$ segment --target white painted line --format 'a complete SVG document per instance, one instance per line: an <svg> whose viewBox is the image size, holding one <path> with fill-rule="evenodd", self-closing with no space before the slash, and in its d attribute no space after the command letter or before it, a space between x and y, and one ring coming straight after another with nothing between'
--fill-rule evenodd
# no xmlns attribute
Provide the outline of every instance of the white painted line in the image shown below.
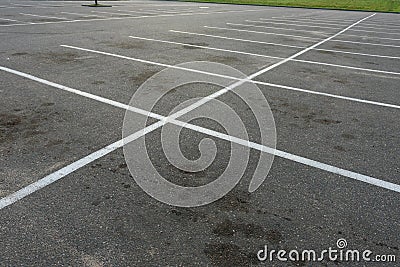
<svg viewBox="0 0 400 267"><path fill-rule="evenodd" d="M240 80L240 79L230 76L212 73L211 72L201 71L193 69L184 68L177 66L156 62L134 58L106 52L89 49L74 46L64 45L60 45L63 47L68 48L109 56L133 61L162 67L171 68L196 73L208 75L223 78L234 80ZM340 99L352 101L360 103L369 104L384 107L391 108L400 109L399 105L385 103L367 100L360 99L349 97L331 94L299 88L288 86L258 81L252 80L247 81L247 82L279 88L288 90L301 92L318 95Z"/></svg>
<svg viewBox="0 0 400 267"><path fill-rule="evenodd" d="M247 24L233 23L229 23L228 21L227 25L239 26L248 27L262 28L271 29L276 29L282 31L289 31L304 32L316 34L326 36L332 33L329 33L319 31L311 30L303 29L305 30L293 29L283 28L277 27L273 27L261 25Z"/></svg>
<svg viewBox="0 0 400 267"><path fill-rule="evenodd" d="M157 10L148 10L151 12L163 13L172 14L176 14L181 12L179 11L173 11ZM188 12L193 12L191 11L184 11L185 13ZM147 10L145 9L138 9L141 10Z"/></svg>
<svg viewBox="0 0 400 267"><path fill-rule="evenodd" d="M237 29L233 28L229 28L210 26L204 26L205 28L214 29L226 30L231 31L246 32L251 33L255 33L269 35L283 36L309 40L311 41L320 40L320 39L312 37L308 37L302 36L292 35L275 33L267 32L262 32L249 30Z"/></svg>
<svg viewBox="0 0 400 267"><path fill-rule="evenodd" d="M322 25L339 26L343 26L343 27L347 25L347 23L337 23L321 22L312 20L308 20L304 21L304 19L270 19L260 18L261 21L267 21L265 22L271 21L275 21L292 22L297 22L310 24L315 25ZM358 27L359 27L359 25L355 26Z"/></svg>
<svg viewBox="0 0 400 267"><path fill-rule="evenodd" d="M304 30L294 29L283 28L266 26L260 25L249 24L229 23L225 23L228 25L240 26L247 27L261 28L274 29L290 31L295 31L312 33L316 34L325 35L325 37L328 33L317 31ZM389 38L385 37L365 36L350 34L342 34L342 36L348 36L362 38L374 39L387 40L396 41L400 41L400 39ZM375 32L373 31L366 31L369 32ZM348 31L353 31L353 29L352 29ZM384 32L380 32L378 33L382 33ZM364 30L359 30L362 31Z"/></svg>
<svg viewBox="0 0 400 267"><path fill-rule="evenodd" d="M349 43L355 44L368 45L372 46L389 47L400 48L400 46L398 45L386 44L374 43L364 42L352 41L346 40L337 39L333 40L330 41L334 42Z"/></svg>
<svg viewBox="0 0 400 267"><path fill-rule="evenodd" d="M367 23L369 24L376 24L383 25L381 24L387 25L391 25L400 26L400 24L399 23L395 23L398 21L384 20L371 20L371 21Z"/></svg>
<svg viewBox="0 0 400 267"><path fill-rule="evenodd" d="M269 45L286 47L295 48L305 48L304 46L300 46L288 45L276 43L266 42L254 40L235 38L227 37L225 36L213 35L198 33L189 32L173 30L168 30L171 32L184 34L200 36L229 40L230 40L253 43ZM400 57L382 55L370 54L361 53L338 50L328 49L316 48L313 50L319 51L323 51L336 53L340 53L356 55L371 57L385 58L392 59L400 59Z"/></svg>
<svg viewBox="0 0 400 267"><path fill-rule="evenodd" d="M324 17L321 16L317 17L313 17L307 18L315 21L330 21L338 23L352 23L359 19L354 19L338 18L335 16L336 18L328 17Z"/></svg>
<svg viewBox="0 0 400 267"><path fill-rule="evenodd" d="M210 97L205 98L184 109L186 111L180 111L167 117L163 116L108 99L55 83L21 72L0 66L1 70L63 90L73 93L123 109L127 109L140 114L158 119L159 121L131 135L109 145L79 160L74 162L51 174L23 188L12 194L0 199L0 210L18 201L43 188L59 180L77 170L110 153L121 147L125 144L133 141L161 127L166 123L170 123L212 136L231 142L245 146L286 159L329 172L360 181L399 193L400 193L400 185L392 183L372 177L354 172L286 152L232 136L228 135L205 128L176 120L180 116L209 101ZM214 94L214 99L229 90L225 88ZM247 80L249 77L240 81L235 83L239 85ZM234 89L232 84L230 90Z"/></svg>
<svg viewBox="0 0 400 267"><path fill-rule="evenodd" d="M262 57L281 60L285 58L280 57L264 55L260 54L251 53L240 51L225 49L212 47L199 45L195 45L187 43L183 43L171 41L162 40L158 39L147 38L135 36L129 36L130 38L155 42L167 43L168 44L180 45L185 46L198 48L211 50L218 51L233 53L242 54L251 56Z"/></svg>
<svg viewBox="0 0 400 267"><path fill-rule="evenodd" d="M225 49L206 46L196 45L191 44L156 39L146 38L134 36L129 36L130 38L143 40L157 42L172 44L199 48L209 50L219 51L231 53L247 55L250 56L267 58L283 60L284 58L280 57L272 56L261 54L252 53L241 51ZM341 68L357 70L369 72L388 74L395 75L400 75L400 72L396 72L380 70L364 68L344 65L334 64L323 62L312 61L306 60L295 59L291 59L291 61L304 63L311 64L321 65L334 67Z"/></svg>
<svg viewBox="0 0 400 267"><path fill-rule="evenodd" d="M231 28L218 27L210 26L203 26L206 28L214 29L218 29L230 31L244 32L260 34L269 35L273 35L290 37L302 39L317 40L321 40L316 38L310 37L292 35L281 34L266 32L255 31L251 30L247 30ZM335 40L330 40L330 42L335 42L348 43L366 45L376 46L400 48L400 46L399 45L385 44L375 43L361 42L344 40L338 39L333 39Z"/></svg>
<svg viewBox="0 0 400 267"><path fill-rule="evenodd" d="M0 27L19 26L41 25L50 24L72 23L81 22L104 21L114 20L137 19L147 18L166 17L184 16L205 15L216 14L235 13L256 12L260 12L265 10L258 9L256 10L242 10L220 11L216 11L196 13L191 13L171 14L149 15L138 16L126 17L112 17L102 18L86 19L82 20L82 19L62 21L41 22L21 24L16 24L0 25Z"/></svg>
<svg viewBox="0 0 400 267"><path fill-rule="evenodd" d="M375 36L365 36L361 35L347 34L343 34L343 36L348 36L360 38L365 39L372 39L385 40L396 41L400 41L400 39L398 38L379 37Z"/></svg>
<svg viewBox="0 0 400 267"><path fill-rule="evenodd" d="M318 13L323 13L320 11L316 11L318 12L313 12L305 14L291 15L287 16L271 17L274 18L295 18L306 17L310 15Z"/></svg>
<svg viewBox="0 0 400 267"><path fill-rule="evenodd" d="M284 25L293 26L304 27L317 28L330 29L339 30L339 28L337 27L321 26L315 25L297 24L293 23L277 22L273 22L262 20L263 21L251 20L245 20L246 22L259 23L266 23L271 24Z"/></svg>
<svg viewBox="0 0 400 267"><path fill-rule="evenodd" d="M139 11L123 10L117 10L121 12L126 12L140 14L152 14L156 15L160 13L149 12L145 11Z"/></svg>
<svg viewBox="0 0 400 267"><path fill-rule="evenodd" d="M346 25L346 23L340 20L341 21L333 21L329 19L319 20L310 19L306 18L296 18L289 20L290 21L302 21L315 24L327 25L338 26L342 25L342 26ZM372 19L368 22L364 22L356 27L367 27L362 25L377 26L382 26L381 29L388 29L388 28L384 26L390 25L394 25L390 27L400 27L400 25L399 24L395 24L387 23L386 25L382 25L382 23L373 23ZM274 20L288 21L287 19L281 19L275 18ZM272 19L261 18L259 19L262 20L270 20ZM332 23L326 23L330 21Z"/></svg>
<svg viewBox="0 0 400 267"><path fill-rule="evenodd" d="M35 7L31 5L16 4L14 3L8 3L11 5L21 7Z"/></svg>
<svg viewBox="0 0 400 267"><path fill-rule="evenodd" d="M279 22L263 20L258 20L260 21L254 20L244 20L247 22L258 23L262 23L275 24L282 25L295 26L302 27L319 28L332 29L336 30L339 28L337 28L338 25L328 23L328 25L334 25L337 27L324 26L318 26L323 23L318 23L318 25L301 24L293 23L294 22L292 19L291 23L283 22ZM384 30L382 29L388 30L392 30L387 28L368 27L364 26L358 25L357 26L351 29L350 31L367 32L371 33L394 34L400 35L400 33L385 32L379 31L363 30L357 28L368 28L377 29ZM396 29L391 29L394 30ZM349 34L344 34L347 35Z"/></svg>
<svg viewBox="0 0 400 267"><path fill-rule="evenodd" d="M119 141L107 146L102 149L95 152L83 158L76 161L69 165L29 185L5 197L0 199L0 210L20 200L41 189L61 179L67 175L100 158L112 152L123 145L120 139Z"/></svg>
<svg viewBox="0 0 400 267"><path fill-rule="evenodd" d="M200 36L215 38L230 40L247 42L254 43L270 45L277 46L295 48L307 48L303 46L301 46L289 45L276 43L260 41L243 39L239 38L226 37L226 36L213 35L198 33L188 32L184 31L172 30L168 30L171 32L185 34Z"/></svg>
<svg viewBox="0 0 400 267"><path fill-rule="evenodd" d="M90 11L94 13L107 14L113 15L126 16L132 16L132 14L122 13L113 12L97 11Z"/></svg>
<svg viewBox="0 0 400 267"><path fill-rule="evenodd" d="M99 15L93 14L85 14L81 13L67 12L59 12L63 14L75 15L83 17L101 17L106 18L106 16Z"/></svg>
<svg viewBox="0 0 400 267"><path fill-rule="evenodd" d="M65 20L69 20L68 18L64 18L49 16L45 16L33 14L25 13L19 13L19 14L27 16L30 16L44 18L54 19Z"/></svg>
<svg viewBox="0 0 400 267"><path fill-rule="evenodd" d="M25 22L17 20L5 18L0 18L0 20L10 21L23 23Z"/></svg>

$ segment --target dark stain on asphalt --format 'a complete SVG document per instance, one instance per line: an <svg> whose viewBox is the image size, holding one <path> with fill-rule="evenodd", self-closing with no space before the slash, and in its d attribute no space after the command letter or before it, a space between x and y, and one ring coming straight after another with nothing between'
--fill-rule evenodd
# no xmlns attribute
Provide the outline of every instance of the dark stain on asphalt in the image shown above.
<svg viewBox="0 0 400 267"><path fill-rule="evenodd" d="M349 49L349 47L347 46L338 44L338 45L333 46L334 49Z"/></svg>
<svg viewBox="0 0 400 267"><path fill-rule="evenodd" d="M146 70L145 68L145 70L138 73L136 73L128 78L136 85L140 85L144 83L147 80L157 73L158 73L158 71L150 70Z"/></svg>
<svg viewBox="0 0 400 267"><path fill-rule="evenodd" d="M356 137L353 135L348 133L344 133L343 135L342 133L342 137L345 139L350 140L354 140Z"/></svg>
<svg viewBox="0 0 400 267"><path fill-rule="evenodd" d="M282 236L280 232L275 230L270 230L266 231L262 226L257 225L253 223L235 223L229 220L225 220L220 223L214 228L213 233L221 237L228 237L236 235L241 235L246 238L256 238L270 241L271 242L276 243L282 240Z"/></svg>
<svg viewBox="0 0 400 267"><path fill-rule="evenodd" d="M105 81L95 80L97 81L94 81L90 84L96 85L100 85L105 83Z"/></svg>
<svg viewBox="0 0 400 267"><path fill-rule="evenodd" d="M212 264L216 266L229 266L227 267L236 266L247 266L259 263L256 254L253 252L247 252L238 246L234 244L226 243L211 243L206 245L204 251L205 255L209 258Z"/></svg>
<svg viewBox="0 0 400 267"><path fill-rule="evenodd" d="M333 147L335 149L342 152L345 152L347 150L345 148L339 145L337 145Z"/></svg>
<svg viewBox="0 0 400 267"><path fill-rule="evenodd" d="M334 124L338 124L342 122L338 120L327 119L325 118L323 119L315 119L312 121L322 124L327 125Z"/></svg>
<svg viewBox="0 0 400 267"><path fill-rule="evenodd" d="M201 220L206 218L206 215L195 210L196 209L180 208L176 208L169 211L168 212L168 213L173 219L178 220L181 222L197 222Z"/></svg>
<svg viewBox="0 0 400 267"><path fill-rule="evenodd" d="M74 52L50 52L44 53L36 53L34 56L42 60L55 63L60 64L70 63L76 61L76 58L80 56L80 55Z"/></svg>
<svg viewBox="0 0 400 267"><path fill-rule="evenodd" d="M216 62L224 64L231 64L236 63L241 60L235 57L225 56L211 56L206 59L212 62Z"/></svg>
<svg viewBox="0 0 400 267"><path fill-rule="evenodd" d="M108 46L123 49L146 49L147 47L144 42L140 41L130 41L128 42L120 42L108 43Z"/></svg>
<svg viewBox="0 0 400 267"><path fill-rule="evenodd" d="M49 121L57 119L58 121L60 117L60 112L54 110L54 102L45 102L35 107L24 109L16 108L8 112L0 113L0 143L5 143L11 145L17 142L25 142L30 145L36 145L40 143L42 147L50 147L59 145L63 143L63 140L57 139L46 139L34 138L47 133L51 131L47 125ZM67 115L65 113L64 120Z"/></svg>
<svg viewBox="0 0 400 267"><path fill-rule="evenodd" d="M19 56L28 55L28 53L24 52L17 52L10 55L15 56Z"/></svg>
<svg viewBox="0 0 400 267"><path fill-rule="evenodd" d="M216 202L216 204L220 210L227 211L232 211L249 212L250 204L250 193L246 191L242 191L236 190L229 193L221 199Z"/></svg>

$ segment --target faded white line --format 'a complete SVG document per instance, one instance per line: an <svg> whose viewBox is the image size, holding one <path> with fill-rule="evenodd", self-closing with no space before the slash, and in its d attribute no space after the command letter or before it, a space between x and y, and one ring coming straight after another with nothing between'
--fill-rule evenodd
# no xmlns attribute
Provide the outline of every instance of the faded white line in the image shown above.
<svg viewBox="0 0 400 267"><path fill-rule="evenodd" d="M203 26L206 28L213 29L217 29L224 30L241 32L256 33L268 35L272 35L281 36L290 37L308 40L310 41L321 40L321 39L316 38L312 37L300 36L296 35L292 35L276 33L266 32L262 32L249 30L230 28L221 27L209 26Z"/></svg>
<svg viewBox="0 0 400 267"><path fill-rule="evenodd" d="M62 17L60 18L61 17L46 16L33 14L25 13L20 13L21 15L30 16L44 18L54 19L65 20L70 20L67 18Z"/></svg>
<svg viewBox="0 0 400 267"><path fill-rule="evenodd" d="M315 31L305 30L293 29L283 28L266 26L260 25L249 24L229 23L225 23L228 25L240 26L247 27L262 28L273 29L291 31L306 32L311 33L324 35L328 35L329 34L325 32ZM342 34L342 36L348 36L361 38L376 39L384 40L399 41L400 39L384 37L368 36L357 35L351 34Z"/></svg>
<svg viewBox="0 0 400 267"><path fill-rule="evenodd" d="M163 40L148 38L133 36L128 36L131 38L149 41L165 43L184 46L193 47L209 50L219 51L231 53L247 55L250 56L267 58L283 60L285 58L279 57L266 55L234 50L225 49L212 47L207 46L195 45L187 43L183 43ZM364 68L352 66L335 64L323 62L311 61L309 60L291 59L291 61L304 63L311 64L321 65L347 69L358 70L367 72L371 72L387 74L394 75L400 75L400 73L398 72L387 71L381 70Z"/></svg>
<svg viewBox="0 0 400 267"><path fill-rule="evenodd" d="M259 23L264 23L273 24L282 25L293 26L304 27L315 28L330 29L339 30L339 28L337 27L322 26L314 25L296 24L292 23L279 22L260 20L261 21L253 20L245 20L246 22Z"/></svg>
<svg viewBox="0 0 400 267"><path fill-rule="evenodd" d="M0 18L0 20L10 21L23 23L25 22L21 21L13 19L4 18Z"/></svg>
<svg viewBox="0 0 400 267"><path fill-rule="evenodd" d="M124 12L134 13L141 14L149 14L158 15L159 13L150 12L144 11L139 11L123 10L119 10L117 11Z"/></svg>
<svg viewBox="0 0 400 267"><path fill-rule="evenodd" d="M230 31L244 32L260 34L267 35L273 35L290 37L308 40L319 40L319 39L311 37L300 36L283 34L272 33L268 32L264 32L249 30L230 28L219 27L209 26L203 26L206 28L214 29L218 29ZM330 42L335 42L348 43L366 45L376 46L400 48L400 46L399 45L385 44L375 43L361 42L345 40L337 39L333 39L335 40L330 40Z"/></svg>
<svg viewBox="0 0 400 267"><path fill-rule="evenodd" d="M301 46L282 44L269 42L253 40L243 39L239 38L235 38L217 35L213 35L200 33L196 33L183 31L175 30L168 30L171 32L191 35L208 37L221 39L238 41L254 43L270 45L277 46L293 48L302 48L300 49L306 48L305 46Z"/></svg>
<svg viewBox="0 0 400 267"><path fill-rule="evenodd" d="M213 38L229 40L245 42L261 44L277 46L293 48L305 48L304 46L300 46L288 45L284 44L267 42L254 40L245 39L228 37L224 36L198 33L189 32L173 30L168 30L171 32L185 34L191 35L208 37ZM315 48L314 50L319 51L331 52L336 53L340 53L356 55L371 57L385 58L392 59L400 59L400 57L392 56L381 55L352 52L340 50L326 49L319 48Z"/></svg>
<svg viewBox="0 0 400 267"><path fill-rule="evenodd" d="M280 25L294 26L303 27L314 28L329 29L338 30L338 28L336 27L324 26L314 25L298 24L294 23L278 22L262 20L259 21L255 20L245 20L246 22L259 23L277 24ZM389 34L400 35L400 32L398 33L378 31L367 30L355 29L363 26L361 26L357 25L357 26L349 30L349 31L366 32L370 33ZM383 28L376 28L378 29L384 29L389 30L391 29ZM348 36L350 35L348 34L342 34ZM376 27L366 27L369 28L374 28ZM339 25L334 25L337 26Z"/></svg>
<svg viewBox="0 0 400 267"><path fill-rule="evenodd" d="M90 11L94 13L107 14L113 15L128 16L132 16L132 14L124 13L111 12L99 11Z"/></svg>
<svg viewBox="0 0 400 267"><path fill-rule="evenodd" d="M85 17L101 17L106 18L106 16L99 15L93 14L85 14L81 13L69 12L61 12L59 13L64 14L75 15Z"/></svg>
<svg viewBox="0 0 400 267"><path fill-rule="evenodd" d="M186 71L218 77L223 78L235 80L239 80L238 78L230 76L212 73L211 72L201 71L193 69L184 68L177 66L156 62L129 57L106 52L89 49L73 46L65 45L61 45L62 47L74 49L93 53L110 56L123 59L130 60L142 63L149 64L162 67L172 68L180 70ZM318 95L347 100L362 103L391 108L400 109L399 105L385 103L367 100L360 99L349 97L331 94L325 93L299 88L288 86L270 83L259 81L249 80L247 82L279 88L284 89L301 92Z"/></svg>
<svg viewBox="0 0 400 267"><path fill-rule="evenodd" d="M293 21L303 21L311 23L319 24L324 25L339 25L343 26L347 25L346 23L341 20L339 21L332 21L331 19L317 20L305 18L297 18L292 20ZM366 27L362 25L378 26L382 26L384 27L379 27L384 29L387 25L394 25L391 27L400 27L400 25L398 24L386 23L386 25L381 25L383 24L381 23L373 23L372 19L368 22L364 22L361 24L357 25L357 27ZM287 21L287 19L274 19L277 20ZM271 19L261 18L259 19L264 20L269 20Z"/></svg>
<svg viewBox="0 0 400 267"><path fill-rule="evenodd" d="M296 29L284 28L268 26L260 25L246 24L236 23L232 23L228 22L227 25L239 26L248 27L262 28L271 29L275 29L283 31L289 31L304 32L316 34L327 36L325 35L333 34L331 33L324 32L312 30L303 29L305 30Z"/></svg>

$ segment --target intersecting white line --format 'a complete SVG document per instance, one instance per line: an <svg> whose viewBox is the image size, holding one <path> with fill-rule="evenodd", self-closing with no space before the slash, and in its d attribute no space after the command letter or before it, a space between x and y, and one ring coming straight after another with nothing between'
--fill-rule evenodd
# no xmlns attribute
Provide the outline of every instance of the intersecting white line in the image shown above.
<svg viewBox="0 0 400 267"><path fill-rule="evenodd" d="M213 94L200 100L189 106L127 137L112 144L89 155L67 166L56 172L51 174L24 188L4 198L0 199L0 209L10 205L15 202L58 180L80 168L109 153L122 146L124 143L132 141L172 121L176 122L177 118L190 111L225 93L278 66L305 53L342 33L361 22L375 15L375 13L347 27L338 33L303 50L295 54L268 67L254 73L245 78L240 80L225 88L220 90ZM324 170L378 186L398 192L400 192L400 185L398 185L367 176L342 169L312 160L269 148L262 145L253 143L254 148L264 152L271 153L281 157ZM37 77L4 67L0 67L1 70L44 83L60 89L81 94L86 96L101 99L101 97L96 96L41 79ZM233 137L228 136L226 140L233 141ZM249 141L239 139L243 142L249 145ZM250 181L249 191L251 191L252 186ZM202 128L207 132L212 130ZM221 133L216 133L220 137Z"/></svg>
<svg viewBox="0 0 400 267"><path fill-rule="evenodd" d="M254 43L285 47L294 48L305 48L305 46L288 45L279 43L275 43L262 41L252 40L239 38L227 37L228 36L215 35L199 33L190 32L174 30L168 30L171 32L184 34L200 36L215 38L229 40L237 41ZM400 57L393 56L379 55L354 52L339 50L330 49L314 48L315 51L323 51L336 53L340 53L356 55L371 57L385 58L394 59L400 59Z"/></svg>
<svg viewBox="0 0 400 267"><path fill-rule="evenodd" d="M221 51L230 53L241 54L250 56L277 59L281 60L285 58L279 57L266 55L233 50L218 48L206 46L196 45L185 43L155 39L135 36L129 36L130 38L149 41L165 43L177 45L181 45L209 50ZM323 62L312 61L308 60L293 59L290 61L312 64L341 68L371 72L387 74L396 75L400 75L400 72L396 72L388 71L373 69L364 68L352 66L335 64Z"/></svg>
<svg viewBox="0 0 400 267"><path fill-rule="evenodd" d="M233 23L225 23L228 25L238 26L254 28L264 28L273 29L290 31L305 32L323 35L328 35L328 33L319 31L315 31L294 29L283 28L266 26L262 25L247 24ZM382 37L371 36L367 36L352 34L342 34L342 36L347 36L360 38L377 39L382 40L399 41L400 39L396 38Z"/></svg>
<svg viewBox="0 0 400 267"><path fill-rule="evenodd" d="M205 28L216 29L231 31L244 32L260 34L267 35L273 35L290 37L308 40L320 40L320 39L312 37L300 36L296 35L280 34L278 33L264 32L249 30L230 28L221 27L209 26L204 26ZM362 42L345 40L339 39L329 40L332 42L350 43L354 44L358 44L376 46L389 47L393 47L400 48L400 45L385 44L375 43Z"/></svg>
<svg viewBox="0 0 400 267"><path fill-rule="evenodd" d="M116 54L100 51L84 48L73 46L65 45L61 45L62 47L74 49L93 53L110 56L123 59L130 60L143 63L162 67L166 67L186 71L213 76L217 77L230 79L235 80L241 80L235 77L219 74L203 71L171 65L163 63L155 62ZM279 88L294 91L312 94L318 95L357 102L391 108L400 109L399 105L385 103L355 98L338 95L309 90L295 87L265 82L252 80L247 81L247 82Z"/></svg>
<svg viewBox="0 0 400 267"><path fill-rule="evenodd" d="M248 20L244 20L247 22L256 23L271 24L286 25L290 26L307 27L312 28L331 29L338 30L338 28L336 27L321 26L313 25L296 24L290 23L272 22L266 21ZM348 31L352 31L360 32L375 33L383 34L396 35L400 35L400 32L396 33L392 33L379 31L365 30L356 29L352 29ZM343 36L355 36L373 38L375 37L370 36L363 36L351 34L343 34ZM288 28L282 28L284 29L293 30L295 29ZM384 39L386 38L376 37L376 38L380 39ZM281 28L276 28L279 29L283 29Z"/></svg>

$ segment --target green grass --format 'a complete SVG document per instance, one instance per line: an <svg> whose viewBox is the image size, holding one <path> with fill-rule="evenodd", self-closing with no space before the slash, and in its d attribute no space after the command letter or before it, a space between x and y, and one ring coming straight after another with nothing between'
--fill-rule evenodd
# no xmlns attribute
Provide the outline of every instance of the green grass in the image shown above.
<svg viewBox="0 0 400 267"><path fill-rule="evenodd" d="M223 3L238 4L255 4L260 5L283 6L302 7L335 9L354 10L376 11L387 12L400 12L400 0L187 0L193 2Z"/></svg>

